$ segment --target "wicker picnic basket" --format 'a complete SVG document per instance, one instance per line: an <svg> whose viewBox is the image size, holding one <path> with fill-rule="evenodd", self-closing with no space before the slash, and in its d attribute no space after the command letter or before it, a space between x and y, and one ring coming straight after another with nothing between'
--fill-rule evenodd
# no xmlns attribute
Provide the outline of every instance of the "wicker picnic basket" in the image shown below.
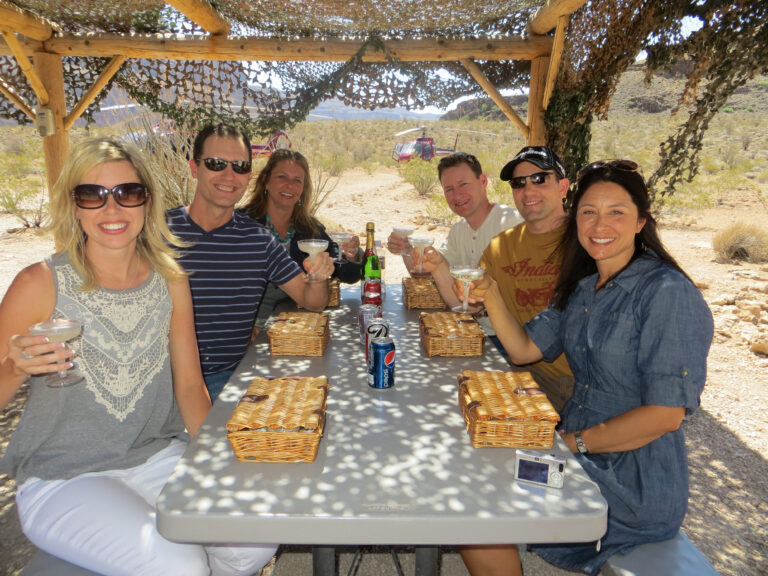
<svg viewBox="0 0 768 576"><path fill-rule="evenodd" d="M329 340L329 322L326 314L312 312L281 312L268 330L268 335L271 354L278 355L322 356Z"/></svg>
<svg viewBox="0 0 768 576"><path fill-rule="evenodd" d="M328 294L329 298L327 306L332 307L338 306L340 302L340 282L338 278L334 277L328 280ZM302 308L302 306L298 304L298 308Z"/></svg>
<svg viewBox="0 0 768 576"><path fill-rule="evenodd" d="M429 313L423 312L420 316L420 331L421 341L429 358L436 355L465 357L474 356L481 356L485 337L484 333L474 318L469 314L449 312L435 312Z"/></svg>
<svg viewBox="0 0 768 576"><path fill-rule="evenodd" d="M407 309L444 309L446 305L441 296L434 281L430 278L420 278L406 277L402 279L403 289L403 298Z"/></svg>
<svg viewBox="0 0 768 576"><path fill-rule="evenodd" d="M459 378L458 401L473 447L507 447L537 449L549 449L553 446L555 426L561 418L528 372L481 372L464 370Z"/></svg>
<svg viewBox="0 0 768 576"><path fill-rule="evenodd" d="M326 376L316 377L285 377L273 379L258 377L254 379L234 410L227 424L227 436L238 460L243 461L274 462L310 462L315 459L325 423L325 411L328 387Z"/></svg>
<svg viewBox="0 0 768 576"><path fill-rule="evenodd" d="M329 296L328 305L330 307L334 307L339 305L340 301L340 280L335 277L330 279L329 278L328 289Z"/></svg>

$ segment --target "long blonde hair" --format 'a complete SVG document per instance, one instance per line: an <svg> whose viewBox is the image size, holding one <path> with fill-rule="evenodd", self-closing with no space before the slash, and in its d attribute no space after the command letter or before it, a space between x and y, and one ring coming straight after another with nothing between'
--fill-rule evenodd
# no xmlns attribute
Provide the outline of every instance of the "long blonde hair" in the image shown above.
<svg viewBox="0 0 768 576"><path fill-rule="evenodd" d="M278 149L271 153L268 161L257 177L251 196L243 210L249 217L259 220L267 215L267 202L266 185L279 162L288 161L294 162L302 168L305 176L304 183L299 202L294 206L292 216L293 224L296 229L307 234L314 235L319 228L319 221L311 215L310 210L313 189L308 161L301 153L292 150Z"/></svg>
<svg viewBox="0 0 768 576"><path fill-rule="evenodd" d="M86 236L75 214L76 206L71 192L90 170L103 163L125 161L130 162L137 174L141 183L145 185L148 191L144 225L137 239L137 253L150 263L153 268L166 279L173 280L183 277L185 273L176 260L178 255L173 247L184 246L183 242L172 234L166 223L162 191L158 187L149 167L139 150L133 144L112 138L90 138L79 143L69 156L51 193L51 213L56 253L67 253L72 264L84 279L81 290L93 290L97 284L96 273L85 254Z"/></svg>

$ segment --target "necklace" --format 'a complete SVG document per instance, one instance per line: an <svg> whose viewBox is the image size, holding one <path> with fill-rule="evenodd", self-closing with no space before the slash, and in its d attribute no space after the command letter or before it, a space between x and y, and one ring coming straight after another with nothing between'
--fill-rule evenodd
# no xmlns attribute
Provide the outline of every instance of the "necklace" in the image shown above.
<svg viewBox="0 0 768 576"><path fill-rule="evenodd" d="M290 242L294 234L294 228L292 224L290 224L284 239L280 234L275 228L268 214L266 217L266 221L272 233L277 240L282 244L286 244Z"/></svg>

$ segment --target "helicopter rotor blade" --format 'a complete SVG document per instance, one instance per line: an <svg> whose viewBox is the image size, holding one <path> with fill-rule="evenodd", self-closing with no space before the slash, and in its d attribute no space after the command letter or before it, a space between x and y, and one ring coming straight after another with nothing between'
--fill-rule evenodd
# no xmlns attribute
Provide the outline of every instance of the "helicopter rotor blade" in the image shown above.
<svg viewBox="0 0 768 576"><path fill-rule="evenodd" d="M454 129L458 132L463 132L479 134L493 136L499 136L499 134L490 132L473 130L465 129Z"/></svg>
<svg viewBox="0 0 768 576"><path fill-rule="evenodd" d="M395 136L399 136L408 133L421 130L426 130L426 127L419 127L417 128L413 128L402 131L395 134L393 135Z"/></svg>

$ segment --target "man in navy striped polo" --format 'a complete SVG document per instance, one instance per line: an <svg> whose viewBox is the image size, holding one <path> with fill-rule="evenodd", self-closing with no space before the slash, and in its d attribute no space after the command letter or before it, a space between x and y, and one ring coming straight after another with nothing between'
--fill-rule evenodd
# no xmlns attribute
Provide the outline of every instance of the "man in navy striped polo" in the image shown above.
<svg viewBox="0 0 768 576"><path fill-rule="evenodd" d="M306 283L300 268L280 245L267 228L235 210L235 206L242 198L250 182L252 153L248 137L232 125L207 125L197 134L190 163L192 176L197 180L196 192L192 204L167 211L168 223L172 231L190 246L181 249L181 263L188 273L194 305L195 326L202 369L212 402L216 398L247 350L256 312L268 282L274 283L307 310L323 310L328 300L327 282ZM304 263L307 272L329 277L335 271L328 252L318 255L314 264Z"/></svg>

